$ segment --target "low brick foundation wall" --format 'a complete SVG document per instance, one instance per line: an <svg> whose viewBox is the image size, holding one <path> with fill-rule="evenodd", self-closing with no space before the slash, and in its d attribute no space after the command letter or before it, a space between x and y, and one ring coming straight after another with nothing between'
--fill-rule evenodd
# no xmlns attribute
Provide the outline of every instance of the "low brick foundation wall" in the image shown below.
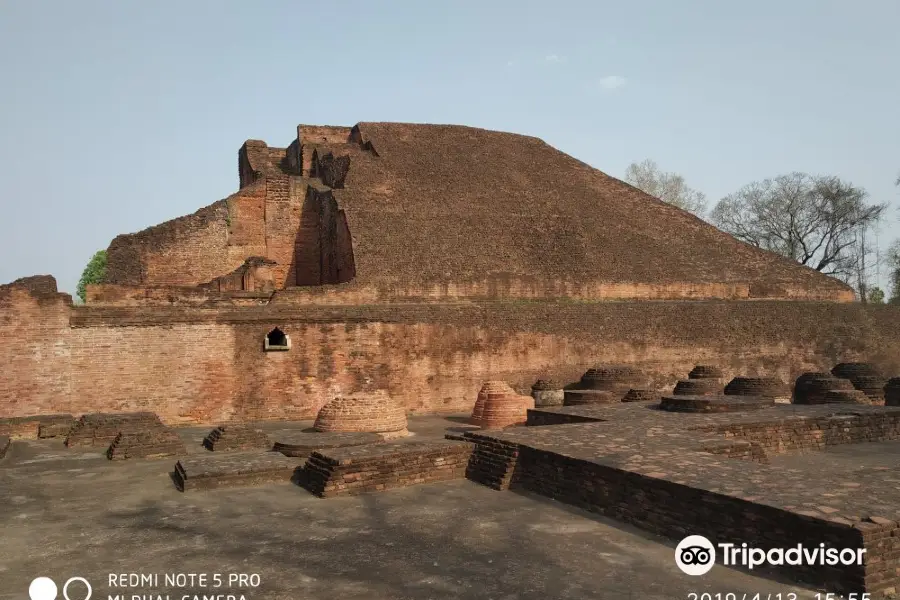
<svg viewBox="0 0 900 600"><path fill-rule="evenodd" d="M0 459L2 459L6 454L11 444L11 441L9 437L5 435L0 435Z"/></svg>
<svg viewBox="0 0 900 600"><path fill-rule="evenodd" d="M209 451L231 451L262 450L267 451L273 449L273 443L263 431L242 425L223 425L211 431L203 440L203 446Z"/></svg>
<svg viewBox="0 0 900 600"><path fill-rule="evenodd" d="M315 495L321 497L362 494L412 485L464 478L468 462L473 450L473 445L467 442L445 440L439 441L362 446L313 452L306 464L303 486Z"/></svg>
<svg viewBox="0 0 900 600"><path fill-rule="evenodd" d="M764 549L794 546L801 541L808 547L817 547L820 543L837 548L862 548L865 542L869 560L877 562L866 567L830 566L788 566L770 571L836 592L875 591L878 581L878 562L882 564L881 572L892 571L898 554L887 537L875 538L872 530L867 541L860 529L851 525L831 522L685 486L543 451L522 447L519 451L512 488L526 490L624 522L675 540L691 535L702 535L715 542L747 543L751 546ZM876 539L881 540L882 547L871 544Z"/></svg>
<svg viewBox="0 0 900 600"><path fill-rule="evenodd" d="M123 432L118 435L107 451L107 458L111 460L119 460L139 458L158 458L178 455L185 452L185 446L180 437L170 429L166 428L148 431L130 432Z"/></svg>
<svg viewBox="0 0 900 600"><path fill-rule="evenodd" d="M105 452L116 439L120 433L126 432L130 433L164 429L165 427L156 414L148 412L137 412L133 413L96 413L82 415L76 422L66 438L65 443L67 447L89 448L102 447Z"/></svg>
<svg viewBox="0 0 900 600"><path fill-rule="evenodd" d="M236 452L225 454L214 454L181 459L175 464L174 479L177 487L184 492L202 490L260 485L270 483L290 483L301 461L275 452Z"/></svg>
<svg viewBox="0 0 900 600"><path fill-rule="evenodd" d="M36 420L25 418L13 418L0 421L0 434L16 440L33 440L38 439L40 426Z"/></svg>
<svg viewBox="0 0 900 600"><path fill-rule="evenodd" d="M298 433L283 435L276 438L272 449L286 456L297 458L308 458L314 451L322 449L330 449L384 443L384 438L379 434L367 432L319 432L315 433Z"/></svg>
<svg viewBox="0 0 900 600"><path fill-rule="evenodd" d="M710 428L698 428L697 431L708 431L723 434L726 439L746 440L761 447L767 456L796 451L817 451L835 445L890 441L900 439L900 414L864 414L854 413L851 407L842 407L835 404L835 416L811 418L802 421L794 420L789 423L777 422L744 423L732 424Z"/></svg>
<svg viewBox="0 0 900 600"><path fill-rule="evenodd" d="M503 442L487 437L481 436L476 433L466 433L463 438L476 444L466 471L466 478L497 490L504 490L509 489L516 468L516 464L519 453L519 448L517 444Z"/></svg>

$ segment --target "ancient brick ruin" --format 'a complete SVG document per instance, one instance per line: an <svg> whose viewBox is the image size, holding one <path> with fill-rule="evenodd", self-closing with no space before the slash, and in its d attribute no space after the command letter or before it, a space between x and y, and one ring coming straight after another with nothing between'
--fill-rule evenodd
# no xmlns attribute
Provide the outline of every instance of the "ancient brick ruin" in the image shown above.
<svg viewBox="0 0 900 600"><path fill-rule="evenodd" d="M900 508L891 479L874 467L850 473L824 467L813 485L777 486L799 475L778 462L779 457L841 445L898 440L900 425L900 314L895 306L861 306L846 284L744 243L531 137L456 126L362 123L352 127L302 126L283 148L248 139L238 151L238 191L187 216L116 238L108 245L107 283L88 286L85 305L75 305L47 274L24 278L0 287L0 456L8 465L17 443L62 444L71 452L103 453L112 461L165 459L177 487L186 492L276 483L325 498L465 478L500 490L523 488L676 539L690 525L692 532L774 546L785 536L866 548L875 559L860 569L810 569L798 575L833 591L889 591L900 586L894 542L900 529ZM436 437L411 431L416 415L455 415L460 426ZM197 440L186 440L189 426L203 427Z"/></svg>

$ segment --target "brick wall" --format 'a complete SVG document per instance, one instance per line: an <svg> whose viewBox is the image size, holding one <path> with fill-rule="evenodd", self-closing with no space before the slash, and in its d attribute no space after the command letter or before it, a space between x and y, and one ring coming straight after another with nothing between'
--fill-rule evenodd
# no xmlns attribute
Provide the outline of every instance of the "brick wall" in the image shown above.
<svg viewBox="0 0 900 600"><path fill-rule="evenodd" d="M30 290L25 285L0 286L0 375L0 416L20 416L36 414L70 413L72 390L70 363L71 349L69 333L69 316L72 301L70 295Z"/></svg>
<svg viewBox="0 0 900 600"><path fill-rule="evenodd" d="M503 378L524 394L538 377L573 382L592 364L631 363L648 374L648 386L666 390L697 364L719 364L728 378L737 375L773 375L789 382L803 371L828 369L841 360L872 359L892 376L900 372L900 353L894 341L900 334L897 307L867 307L827 303L745 302L511 304L328 306L324 305L240 307L189 299L166 304L166 290L158 290L158 306L130 306L128 297L109 306L67 307L65 296L32 294L20 286L2 288L0 364L4 377L0 393L0 416L96 410L155 410L167 420L217 421L226 418L311 418L326 401L342 393L384 388L410 410L421 412L469 412L483 380ZM289 352L262 352L264 335L276 325L293 338Z"/></svg>

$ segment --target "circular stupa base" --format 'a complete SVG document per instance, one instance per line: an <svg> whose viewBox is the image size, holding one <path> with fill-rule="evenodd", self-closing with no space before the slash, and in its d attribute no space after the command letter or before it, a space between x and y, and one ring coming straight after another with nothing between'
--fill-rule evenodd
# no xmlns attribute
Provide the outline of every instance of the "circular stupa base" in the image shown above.
<svg viewBox="0 0 900 600"><path fill-rule="evenodd" d="M563 406L593 405L600 404L614 404L621 401L623 394L604 390L595 390L578 389L574 390L565 390Z"/></svg>
<svg viewBox="0 0 900 600"><path fill-rule="evenodd" d="M630 389L621 400L623 402L661 402L661 393L655 390L639 389Z"/></svg>
<svg viewBox="0 0 900 600"><path fill-rule="evenodd" d="M701 413L722 412L736 412L760 409L775 406L774 398L746 396L706 395L702 396L673 395L662 397L659 407L663 410L675 412Z"/></svg>
<svg viewBox="0 0 900 600"><path fill-rule="evenodd" d="M547 380L539 380L531 387L531 397L534 399L536 407L559 406L563 404L564 398L564 392L561 384Z"/></svg>
<svg viewBox="0 0 900 600"><path fill-rule="evenodd" d="M690 372L688 376L689 379L714 379L718 380L724 377L723 371L717 367L709 365L696 365Z"/></svg>
<svg viewBox="0 0 900 600"><path fill-rule="evenodd" d="M825 393L823 399L823 403L828 404L842 403L851 404L861 404L865 405L877 403L864 392L859 390L832 390Z"/></svg>
<svg viewBox="0 0 900 600"><path fill-rule="evenodd" d="M327 433L321 432L309 433L294 432L279 435L275 440L272 450L289 457L306 457L313 451L320 449L328 449L379 443L384 440L381 434L366 432L331 432Z"/></svg>
<svg viewBox="0 0 900 600"><path fill-rule="evenodd" d="M881 376L881 374L875 366L869 363L859 362L848 362L836 364L830 372L836 377L844 379L852 379L861 376Z"/></svg>
<svg viewBox="0 0 900 600"><path fill-rule="evenodd" d="M484 408L488 395L493 394L516 394L511 386L504 381L492 380L484 383L478 393L476 399L472 414L469 421L470 425L481 426Z"/></svg>
<svg viewBox="0 0 900 600"><path fill-rule="evenodd" d="M677 382L672 393L674 395L700 396L705 395L721 395L723 391L723 387L717 379L707 378L702 378L698 379L693 379L681 380Z"/></svg>
<svg viewBox="0 0 900 600"><path fill-rule="evenodd" d="M407 431L407 419L405 410L397 404L385 393L370 394L336 398L325 405L319 412L313 427L317 432L368 432L382 434L400 434Z"/></svg>
<svg viewBox="0 0 900 600"><path fill-rule="evenodd" d="M824 404L824 397L827 392L834 390L841 390L850 391L854 390L852 383L847 379L837 378L830 374L816 373L807 373L800 376L797 380L793 394L793 403L800 405Z"/></svg>
<svg viewBox="0 0 900 600"><path fill-rule="evenodd" d="M623 394L631 387L642 385L644 375L637 369L628 365L606 365L593 368L586 371L577 385L578 389L587 389L605 391L617 391L621 390Z"/></svg>
<svg viewBox="0 0 900 600"><path fill-rule="evenodd" d="M785 399L790 398L791 392L787 385L777 378L763 377L734 377L725 387L724 394L730 396L761 396L779 399Z"/></svg>
<svg viewBox="0 0 900 600"><path fill-rule="evenodd" d="M856 390L864 392L869 398L872 403L879 404L884 404L885 398L885 389L889 380L880 376L863 375L850 379L851 383Z"/></svg>

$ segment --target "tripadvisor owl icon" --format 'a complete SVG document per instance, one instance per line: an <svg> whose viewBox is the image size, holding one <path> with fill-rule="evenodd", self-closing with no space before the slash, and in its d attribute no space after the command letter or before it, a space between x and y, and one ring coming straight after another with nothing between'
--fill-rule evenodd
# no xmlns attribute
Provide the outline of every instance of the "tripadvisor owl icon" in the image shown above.
<svg viewBox="0 0 900 600"><path fill-rule="evenodd" d="M675 550L675 561L678 567L685 573L689 575L696 576L702 575L710 571L715 563L715 549L711 541L702 536L696 535L692 535L683 539L677 546Z"/></svg>

